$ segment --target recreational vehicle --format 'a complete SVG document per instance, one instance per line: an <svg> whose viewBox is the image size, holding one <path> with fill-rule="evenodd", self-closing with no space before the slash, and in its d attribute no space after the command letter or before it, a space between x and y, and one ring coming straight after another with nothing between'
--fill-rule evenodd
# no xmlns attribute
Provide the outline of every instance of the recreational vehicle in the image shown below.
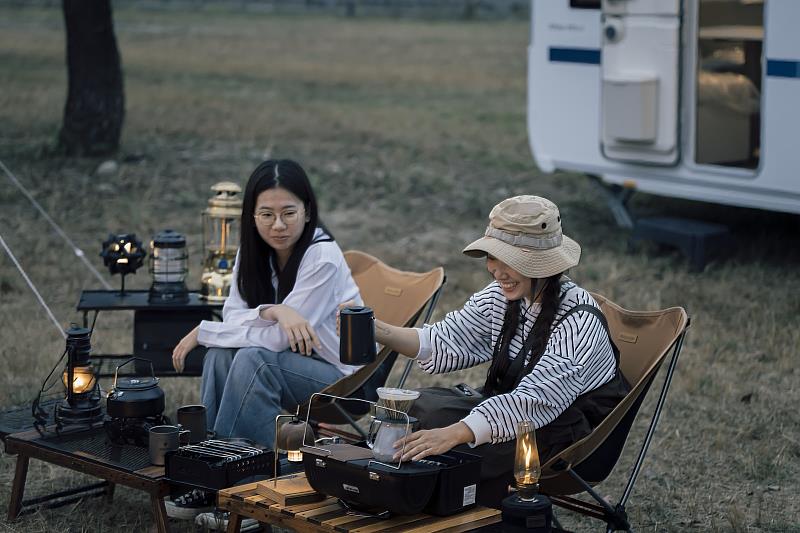
<svg viewBox="0 0 800 533"><path fill-rule="evenodd" d="M664 196L800 214L800 32L800 0L531 0L532 23L528 59L528 128L530 144L536 162L543 171L568 170L593 175L618 200L617 221L626 226L624 200L635 190Z"/></svg>

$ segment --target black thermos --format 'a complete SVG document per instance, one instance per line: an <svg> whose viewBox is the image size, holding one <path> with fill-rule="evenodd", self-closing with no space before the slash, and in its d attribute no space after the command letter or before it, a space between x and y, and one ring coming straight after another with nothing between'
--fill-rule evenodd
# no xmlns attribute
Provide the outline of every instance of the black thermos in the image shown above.
<svg viewBox="0 0 800 533"><path fill-rule="evenodd" d="M340 360L343 364L352 365L361 365L373 362L376 356L376 351L374 325L374 314L371 308L363 306L347 307L340 311Z"/></svg>

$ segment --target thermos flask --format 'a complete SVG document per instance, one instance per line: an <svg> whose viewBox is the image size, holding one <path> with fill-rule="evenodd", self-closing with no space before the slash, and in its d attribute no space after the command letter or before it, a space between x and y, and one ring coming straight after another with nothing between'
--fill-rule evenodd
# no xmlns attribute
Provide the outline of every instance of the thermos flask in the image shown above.
<svg viewBox="0 0 800 533"><path fill-rule="evenodd" d="M340 360L343 364L352 365L361 365L373 362L376 356L376 352L373 309L363 306L347 307L340 311Z"/></svg>

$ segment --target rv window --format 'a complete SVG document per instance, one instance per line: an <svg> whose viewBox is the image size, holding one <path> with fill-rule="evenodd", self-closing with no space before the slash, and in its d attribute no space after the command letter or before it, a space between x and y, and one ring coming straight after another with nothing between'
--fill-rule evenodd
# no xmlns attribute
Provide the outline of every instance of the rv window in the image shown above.
<svg viewBox="0 0 800 533"><path fill-rule="evenodd" d="M601 9L601 0L570 0L570 7L578 9Z"/></svg>

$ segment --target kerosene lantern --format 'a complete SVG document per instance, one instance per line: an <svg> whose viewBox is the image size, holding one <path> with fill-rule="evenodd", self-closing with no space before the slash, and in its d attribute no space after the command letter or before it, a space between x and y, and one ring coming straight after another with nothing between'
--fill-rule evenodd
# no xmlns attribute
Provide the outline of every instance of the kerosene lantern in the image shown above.
<svg viewBox="0 0 800 533"><path fill-rule="evenodd" d="M552 505L549 499L545 496L538 494L538 484L541 472L540 463L533 422L529 421L523 421L518 424L514 472L518 492L504 499L502 503L503 532L549 533L552 529Z"/></svg>
<svg viewBox="0 0 800 533"><path fill-rule="evenodd" d="M241 187L231 182L222 182L212 185L211 189L215 194L208 201L208 207L203 213L204 256L201 283L201 295L206 299L213 301L223 301L228 296L232 279L234 262L239 244L240 221L242 208Z"/></svg>
<svg viewBox="0 0 800 533"><path fill-rule="evenodd" d="M66 340L67 364L62 375L62 381L66 390L66 398L56 405L55 414L55 420L58 427L74 424L91 424L102 420L103 414L100 399L100 393L98 384L90 363L90 353L91 349L90 340L91 330L73 325L66 332L67 336Z"/></svg>
<svg viewBox="0 0 800 533"><path fill-rule="evenodd" d="M185 281L188 269L187 264L188 256L186 248L186 239L182 234L170 229L166 229L157 233L151 241L150 246L150 260L149 267L152 278L152 284L149 291L149 302L178 303L188 302L189 297Z"/></svg>
<svg viewBox="0 0 800 533"><path fill-rule="evenodd" d="M104 241L100 255L103 259L104 265L108 268L111 275L117 274L121 274L121 285L120 296L125 296L125 276L131 273L135 273L138 268L142 266L145 253L142 247L142 243L137 239L135 234L109 234L108 240Z"/></svg>

